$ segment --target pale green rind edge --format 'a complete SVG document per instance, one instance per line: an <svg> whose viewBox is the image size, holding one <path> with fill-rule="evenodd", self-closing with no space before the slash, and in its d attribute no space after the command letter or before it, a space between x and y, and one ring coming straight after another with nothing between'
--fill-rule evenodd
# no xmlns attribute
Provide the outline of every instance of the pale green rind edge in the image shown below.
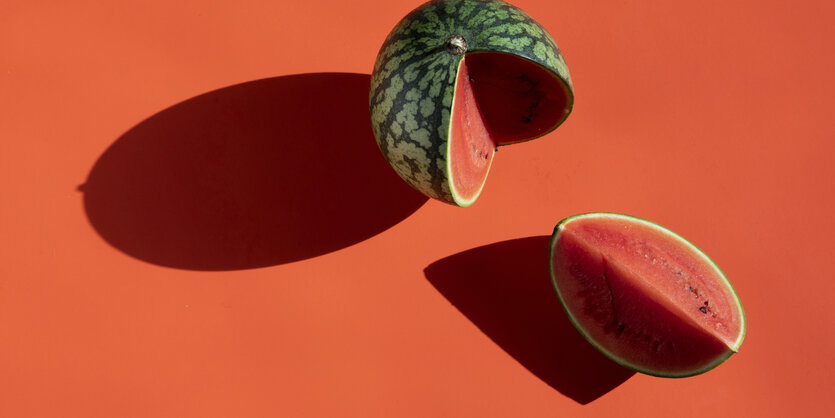
<svg viewBox="0 0 835 418"><path fill-rule="evenodd" d="M584 338L608 358L625 367L640 373L659 377L674 378L683 378L698 375L711 370L725 361L733 354L737 352L744 339L746 331L746 320L740 299L730 282L718 266L706 254L693 244L681 236L666 228L650 221L630 215L606 212L592 212L570 216L563 219L555 227L549 246L549 271L553 285L561 305L572 323ZM689 372L679 373L665 373L639 367L627 362L608 351L587 334L567 307L557 284L554 272L554 260L553 253L555 245L558 240L565 225L574 220L591 217L596 218L611 218L636 221L660 231L684 243L707 261L725 282L726 286L730 289L736 303L741 319L741 329L738 339L725 355L718 357L706 366Z"/></svg>

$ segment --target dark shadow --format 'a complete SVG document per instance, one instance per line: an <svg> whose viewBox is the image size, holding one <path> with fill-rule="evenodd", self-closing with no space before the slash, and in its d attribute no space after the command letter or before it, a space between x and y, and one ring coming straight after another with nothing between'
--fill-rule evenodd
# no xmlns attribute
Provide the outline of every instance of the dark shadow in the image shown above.
<svg viewBox="0 0 835 418"><path fill-rule="evenodd" d="M573 326L562 308L551 282L548 264L549 236L538 236L501 242L469 250L437 261L425 269L425 275L435 288L492 340L531 372L556 390L582 404L587 404L607 393L635 374L608 359L587 342Z"/></svg>
<svg viewBox="0 0 835 418"><path fill-rule="evenodd" d="M390 228L418 209L427 199L404 183L387 164L373 139L368 110L369 75L320 73L278 77L244 83L206 93L175 105L148 118L117 139L95 163L82 189L86 213L97 232L110 244L129 255L154 264L191 270L233 270L270 266L310 258L350 246Z"/></svg>

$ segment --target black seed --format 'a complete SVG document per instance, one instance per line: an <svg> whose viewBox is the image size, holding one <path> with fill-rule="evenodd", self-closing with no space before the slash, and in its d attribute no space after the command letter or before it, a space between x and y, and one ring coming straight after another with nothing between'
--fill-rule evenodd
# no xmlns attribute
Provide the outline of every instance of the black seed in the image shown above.
<svg viewBox="0 0 835 418"><path fill-rule="evenodd" d="M626 329L626 325L624 324L620 324L617 329L617 334L618 336L622 335L625 329Z"/></svg>
<svg viewBox="0 0 835 418"><path fill-rule="evenodd" d="M703 313L707 313L707 308L703 306L698 309Z"/></svg>

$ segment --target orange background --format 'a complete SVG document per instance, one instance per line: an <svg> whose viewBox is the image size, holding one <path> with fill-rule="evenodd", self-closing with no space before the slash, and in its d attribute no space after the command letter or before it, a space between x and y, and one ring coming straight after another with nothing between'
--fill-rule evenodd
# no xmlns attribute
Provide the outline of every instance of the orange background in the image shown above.
<svg viewBox="0 0 835 418"><path fill-rule="evenodd" d="M822 416L833 409L835 317L830 309L835 285L828 262L833 259L835 155L833 30L833 1L515 1L549 30L563 50L576 85L576 109L563 127L538 141L500 149L482 197L464 210L424 199L394 177L373 144L365 106L368 77L379 46L393 25L418 3L411 1L88 1L3 1L0 5L0 371L0 417L163 417L356 416L360 417L713 416ZM616 211L651 219L685 236L715 260L736 287L748 315L748 335L738 354L710 373L677 381L629 373L596 354L568 325L547 282L546 237L560 218L586 211Z"/></svg>

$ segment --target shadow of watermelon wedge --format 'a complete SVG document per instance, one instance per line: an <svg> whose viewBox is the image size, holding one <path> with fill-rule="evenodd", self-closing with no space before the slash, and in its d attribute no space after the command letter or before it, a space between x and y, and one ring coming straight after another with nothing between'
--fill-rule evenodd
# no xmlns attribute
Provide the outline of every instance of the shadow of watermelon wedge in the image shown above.
<svg viewBox="0 0 835 418"><path fill-rule="evenodd" d="M635 373L608 359L586 341L570 322L556 297L549 273L548 260L549 236L536 236L491 244L459 253L437 261L424 270L426 277L437 290L494 342L536 376L558 391L581 404L587 404L604 395L631 377Z"/></svg>
<svg viewBox="0 0 835 418"><path fill-rule="evenodd" d="M271 78L239 84L202 94L159 112L124 133L99 158L81 189L84 194L84 208L93 227L110 245L132 256L157 265L193 270L235 270L271 266L311 258L353 245L388 229L410 215L428 200L408 186L388 167L373 138L368 113L369 75L338 73L316 73Z"/></svg>

